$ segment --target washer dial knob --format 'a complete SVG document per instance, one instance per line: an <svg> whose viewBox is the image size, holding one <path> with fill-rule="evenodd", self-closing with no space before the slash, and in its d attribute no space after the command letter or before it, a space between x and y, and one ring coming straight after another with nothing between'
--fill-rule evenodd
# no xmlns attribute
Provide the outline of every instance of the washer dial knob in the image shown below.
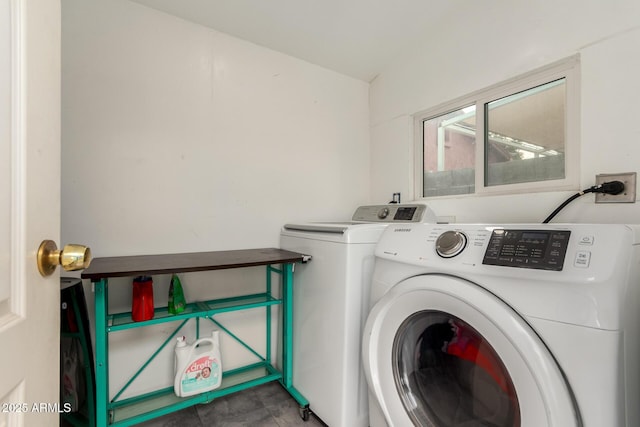
<svg viewBox="0 0 640 427"><path fill-rule="evenodd" d="M378 218L380 219L384 219L388 216L390 212L388 208L385 207L385 208L380 209L377 214Z"/></svg>
<svg viewBox="0 0 640 427"><path fill-rule="evenodd" d="M436 239L436 251L441 257L448 258L454 257L462 252L466 246L467 242L467 236L461 232L451 230L443 233Z"/></svg>

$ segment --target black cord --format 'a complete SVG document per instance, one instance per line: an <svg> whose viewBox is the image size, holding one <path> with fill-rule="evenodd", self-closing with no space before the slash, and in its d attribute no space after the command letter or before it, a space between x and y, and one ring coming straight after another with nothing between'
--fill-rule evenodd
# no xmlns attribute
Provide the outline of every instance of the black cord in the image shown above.
<svg viewBox="0 0 640 427"><path fill-rule="evenodd" d="M573 195L566 200L547 217L543 222L543 224L550 222L561 210L574 200L579 197L585 194L590 193L603 193L608 194L615 195L619 194L624 191L624 184L620 181L613 181L593 186L587 189L581 191Z"/></svg>
<svg viewBox="0 0 640 427"><path fill-rule="evenodd" d="M593 192L596 191L591 188L584 190L573 195L567 199L550 214L543 222L543 224L548 223L565 207L571 202L577 198L587 193Z"/></svg>

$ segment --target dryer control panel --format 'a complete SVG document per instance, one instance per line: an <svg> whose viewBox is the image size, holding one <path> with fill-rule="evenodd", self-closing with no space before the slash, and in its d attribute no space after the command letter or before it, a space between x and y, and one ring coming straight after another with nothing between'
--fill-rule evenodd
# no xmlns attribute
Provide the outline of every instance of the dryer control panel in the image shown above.
<svg viewBox="0 0 640 427"><path fill-rule="evenodd" d="M362 206L358 207L352 217L352 221L356 222L377 223L375 222L396 223L435 223L436 219L435 215L431 209L425 204L388 204L386 205L376 205Z"/></svg>
<svg viewBox="0 0 640 427"><path fill-rule="evenodd" d="M492 233L483 260L483 264L512 267L560 271L562 270L571 232L562 230L529 230L507 229L495 229Z"/></svg>

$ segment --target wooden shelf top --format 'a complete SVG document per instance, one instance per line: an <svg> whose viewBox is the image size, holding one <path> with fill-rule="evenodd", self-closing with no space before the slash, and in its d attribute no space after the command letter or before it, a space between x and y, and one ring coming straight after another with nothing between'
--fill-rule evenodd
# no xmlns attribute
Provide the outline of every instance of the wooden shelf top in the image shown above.
<svg viewBox="0 0 640 427"><path fill-rule="evenodd" d="M81 278L96 281L106 278L179 273L238 268L264 265L301 262L306 255L290 251L274 248L254 249L170 254L111 257L96 258L92 260L90 266L81 273Z"/></svg>

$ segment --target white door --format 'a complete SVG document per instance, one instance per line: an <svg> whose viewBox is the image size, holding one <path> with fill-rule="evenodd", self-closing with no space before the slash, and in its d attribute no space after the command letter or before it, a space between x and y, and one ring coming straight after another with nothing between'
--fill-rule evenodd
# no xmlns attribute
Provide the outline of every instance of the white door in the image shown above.
<svg viewBox="0 0 640 427"><path fill-rule="evenodd" d="M443 426L450 425L482 425L536 427L563 427L578 426L579 420L570 390L555 360L538 336L518 314L494 295L466 280L442 275L430 274L410 278L397 284L372 308L364 330L363 355L365 374L376 405L375 412L383 415L389 427L415 425ZM372 418L371 425L383 425Z"/></svg>
<svg viewBox="0 0 640 427"><path fill-rule="evenodd" d="M0 354L0 426L53 426L58 424L59 376L59 307L60 291L59 272L43 279L36 266L36 253L42 239L52 239L59 243L60 223L60 54L61 8L59 0L0 0L0 243L0 340L2 347Z"/></svg>

